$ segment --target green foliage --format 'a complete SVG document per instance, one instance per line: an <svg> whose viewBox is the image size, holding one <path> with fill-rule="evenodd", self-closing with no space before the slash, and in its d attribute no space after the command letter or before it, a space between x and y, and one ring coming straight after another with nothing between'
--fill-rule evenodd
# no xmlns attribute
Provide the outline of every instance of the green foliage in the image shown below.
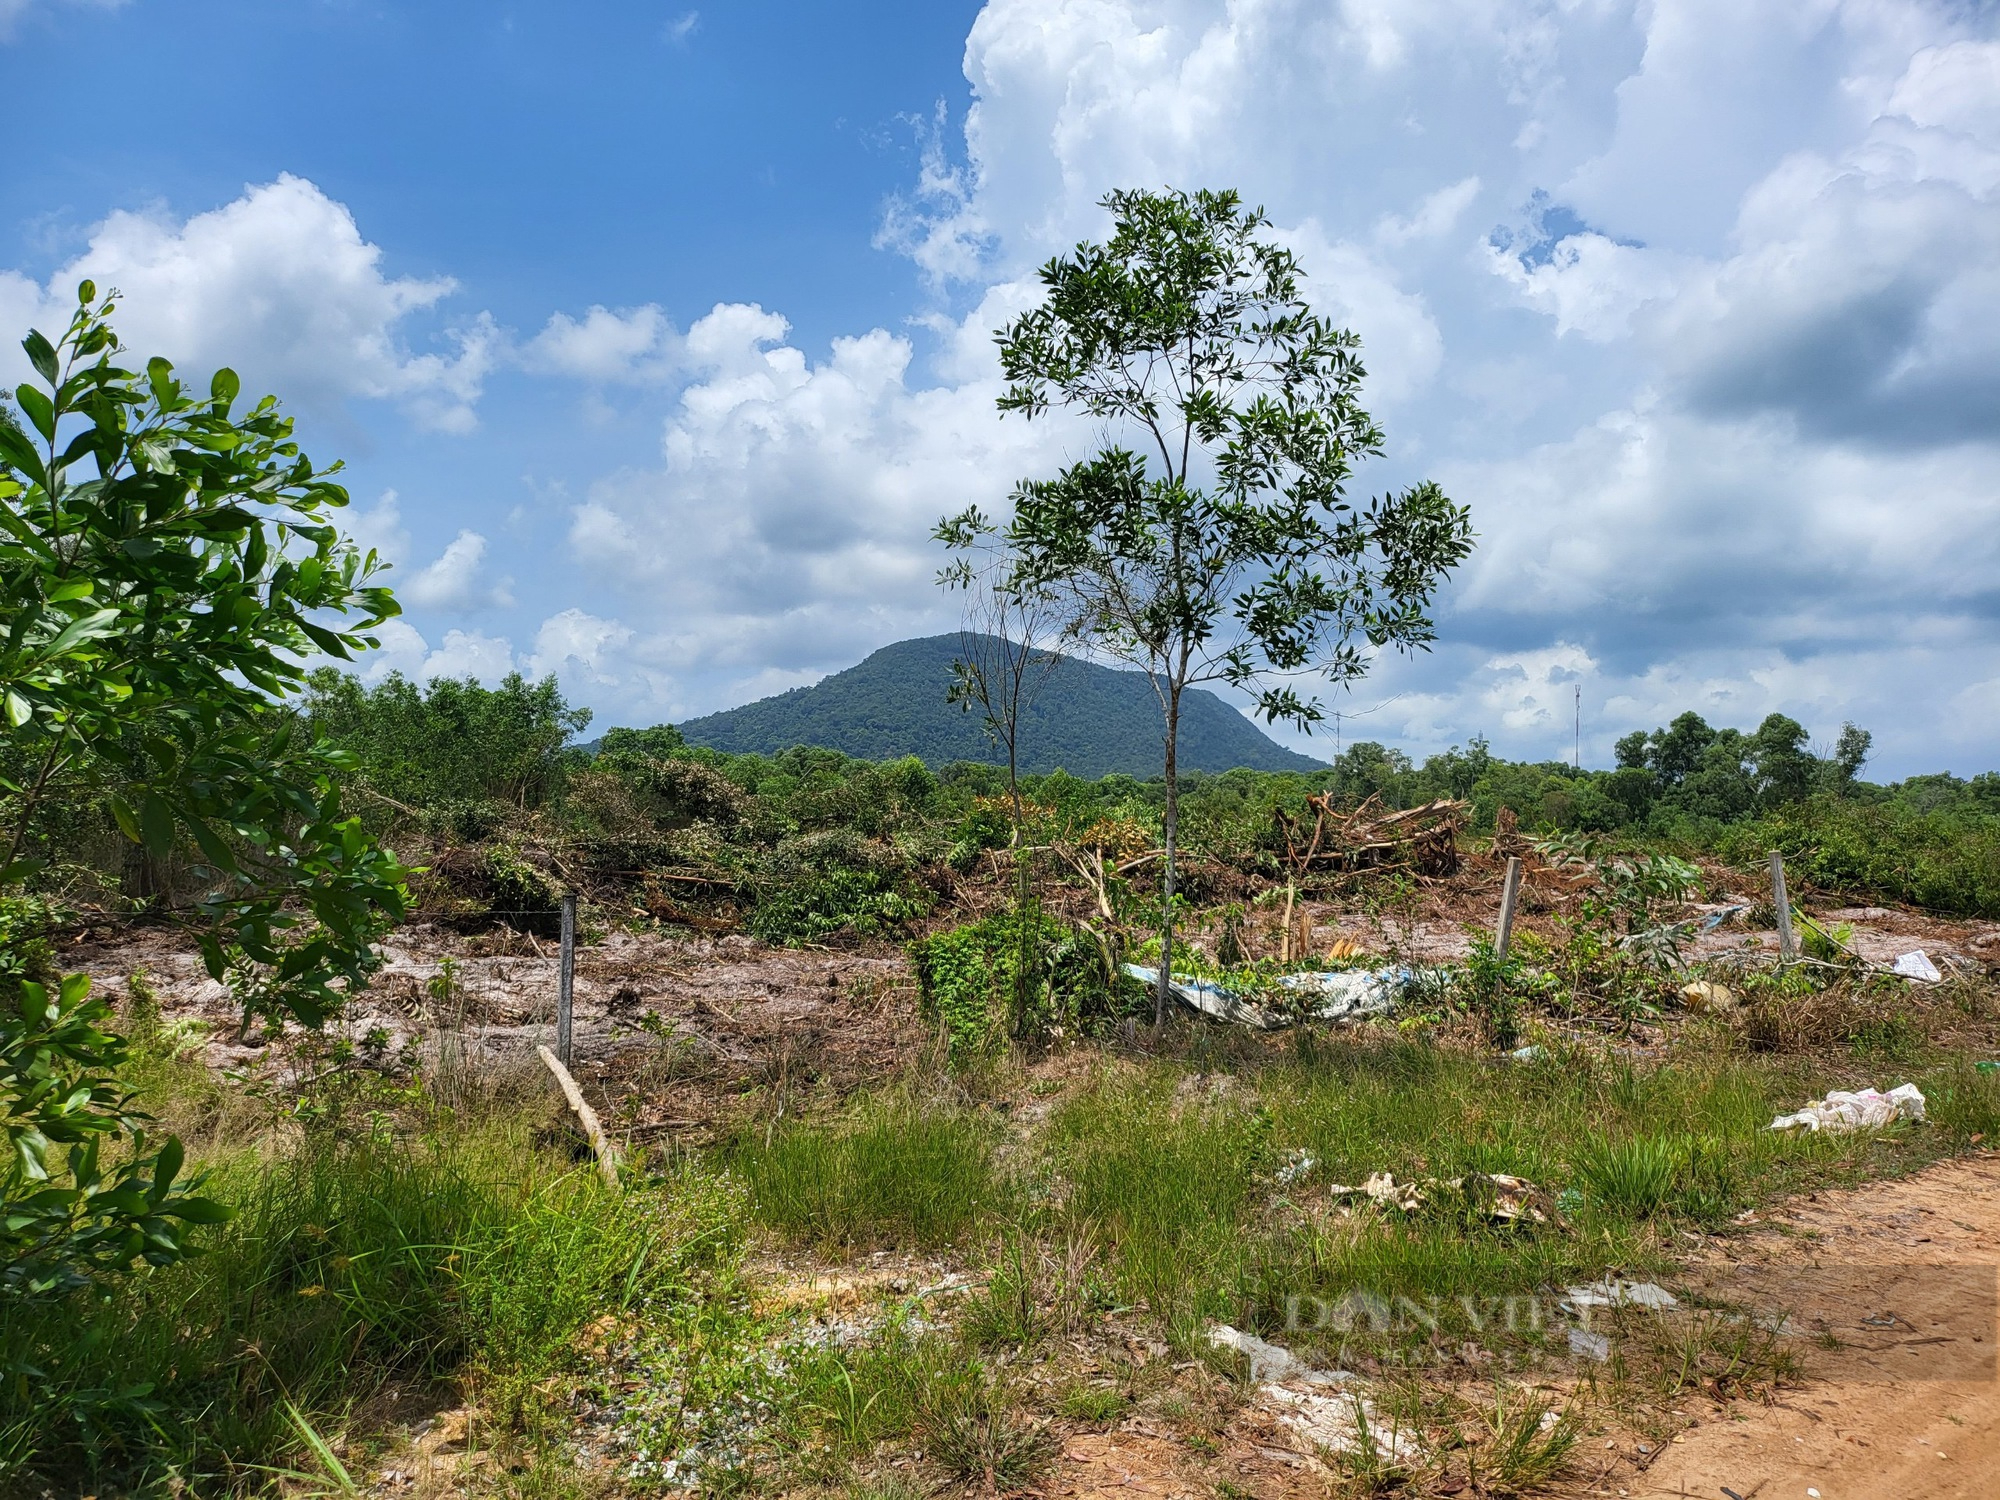
<svg viewBox="0 0 2000 1500"><path fill-rule="evenodd" d="M1877 894L1953 915L2000 916L2000 817L1984 812L1971 796L1946 810L1920 810L1894 801L1870 802L1820 795L1776 809L1757 820L1725 830L1717 840L1718 853L1732 862L1749 867L1773 849L1783 852L1793 881L1836 891Z"/></svg>
<svg viewBox="0 0 2000 1500"><path fill-rule="evenodd" d="M1427 610L1438 585L1472 550L1469 516L1429 481L1356 507L1344 497L1355 461L1380 454L1384 438L1360 404L1359 339L1314 314L1299 294L1300 271L1290 251L1257 236L1269 224L1231 192L1129 191L1106 195L1115 230L1104 245L1087 243L1041 269L1045 298L998 334L1006 387L999 408L1033 418L1061 405L1110 429L1114 443L1044 479L1023 481L1012 498L1010 583L1017 591L1069 601L1068 631L1148 673L1164 711L1163 947L1170 953L1176 869L1179 722L1184 691L1207 680L1255 690L1264 717L1310 727L1324 712L1291 685L1306 670L1343 683L1365 675L1374 647L1426 648L1434 632ZM1155 1024L1165 1019L1171 963L1160 968Z"/></svg>
<svg viewBox="0 0 2000 1500"><path fill-rule="evenodd" d="M223 369L198 396L158 357L140 374L119 367L109 299L84 282L70 324L56 342L34 331L22 343L37 378L15 393L32 429L0 424L0 702L8 728L0 776L0 896L42 872L57 831L67 840L105 813L141 852L141 871L191 847L202 883L194 926L211 976L254 968L265 1009L315 1023L379 964L370 944L405 912L404 870L343 810L338 779L354 762L301 724L282 702L305 683L303 660L319 652L342 659L377 642L367 631L399 612L376 569L330 522L347 494L300 452L272 397L237 413L238 377ZM115 1075L129 1055L82 975L54 981L33 906L8 896L0 932L0 1091L11 1153L0 1175L0 1285L12 1293L54 1294L97 1274L181 1259L187 1224L219 1222L226 1212L179 1180L184 1152L175 1139L149 1150L142 1114Z"/></svg>
<svg viewBox="0 0 2000 1500"><path fill-rule="evenodd" d="M1520 955L1512 952L1503 960L1498 954L1490 938L1483 935L1474 939L1458 984L1465 1009L1478 1020L1487 1044L1501 1050L1513 1048L1519 1041L1520 990L1526 977L1526 967Z"/></svg>
<svg viewBox="0 0 2000 1500"><path fill-rule="evenodd" d="M50 808L71 808L62 833L74 837L76 813L105 809L152 861L191 848L204 878L198 932L211 975L220 977L230 947L274 968L284 1006L310 1021L336 1001L335 981L357 982L375 965L369 942L403 913L402 870L342 808L338 777L353 761L303 728L281 701L304 685L303 660L321 652L341 659L377 643L368 630L399 611L390 593L373 582L378 563L342 538L330 518L348 495L300 452L272 397L238 413L236 375L221 369L199 396L157 357L139 374L120 367L106 300L86 281L69 326L56 342L32 332L23 343L38 379L16 392L33 432L0 427L0 698L8 728L0 790L1 886L20 883L49 858Z"/></svg>
<svg viewBox="0 0 2000 1500"><path fill-rule="evenodd" d="M312 1451L291 1414L325 1433L344 1423L354 1404L385 1381L462 1377L503 1432L540 1400L535 1386L572 1365L578 1330L607 1311L663 1317L713 1268L739 1252L737 1208L726 1186L693 1178L622 1196L606 1191L592 1174L531 1150L521 1129L460 1126L449 1139L316 1140L274 1162L247 1158L218 1173L213 1188L236 1213L202 1257L110 1288L106 1295L0 1304L0 1488L27 1493L88 1481L102 1493L207 1493L250 1465L309 1468Z"/></svg>
<svg viewBox="0 0 2000 1500"><path fill-rule="evenodd" d="M590 711L567 704L553 675L533 684L516 672L490 690L473 679L436 678L421 687L394 671L373 689L329 666L312 673L303 707L309 723L355 758L361 783L391 802L422 808L441 820L443 831L476 838L491 830L510 811L537 808L556 798L563 784L569 741L590 723Z"/></svg>
<svg viewBox="0 0 2000 1500"><path fill-rule="evenodd" d="M894 877L878 869L835 866L816 873L801 872L763 891L749 919L750 932L764 941L789 946L818 942L845 932L870 937L928 913L931 902L922 895L902 887Z"/></svg>
<svg viewBox="0 0 2000 1500"><path fill-rule="evenodd" d="M0 1170L0 1298L70 1290L96 1275L128 1271L138 1262L166 1266L186 1254L185 1226L223 1222L229 1210L194 1192L199 1183L180 1180L184 1150L175 1138L151 1151L144 1128L148 1119L116 1076L129 1057L125 1041L107 1029L111 1006L91 993L87 975L71 975L55 990L24 979L0 1008L0 1117L9 1149Z"/></svg>
<svg viewBox="0 0 2000 1500"><path fill-rule="evenodd" d="M563 891L551 875L525 858L519 849L503 842L488 846L482 858L491 908L506 925L545 936L559 934Z"/></svg>
<svg viewBox="0 0 2000 1500"><path fill-rule="evenodd" d="M1074 1034L1080 1025L1109 1014L1113 1003L1104 950L1089 936L1029 903L921 939L908 946L923 1012L930 1025L942 1031L954 1060L1003 1047L1009 1041L1038 1041L1054 1035Z"/></svg>
<svg viewBox="0 0 2000 1500"><path fill-rule="evenodd" d="M1686 901L1700 888L1700 869L1689 861L1662 852L1613 854L1588 836L1559 835L1538 842L1543 858L1556 867L1589 868L1595 883L1582 904L1581 918L1585 924L1600 924L1624 934L1623 947L1635 957L1661 968L1679 965L1678 935L1674 927L1660 922L1661 908Z"/></svg>

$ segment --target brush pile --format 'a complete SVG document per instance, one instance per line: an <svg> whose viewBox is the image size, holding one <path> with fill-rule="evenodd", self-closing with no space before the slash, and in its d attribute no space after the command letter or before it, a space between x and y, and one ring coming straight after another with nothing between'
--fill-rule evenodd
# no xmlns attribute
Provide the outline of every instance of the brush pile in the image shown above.
<svg viewBox="0 0 2000 1500"><path fill-rule="evenodd" d="M1459 871L1458 834L1465 825L1470 808L1464 800L1440 799L1400 811L1386 811L1373 794L1350 812L1337 809L1330 794L1307 797L1306 811L1312 815L1311 825L1280 808L1274 810L1278 831L1285 844L1285 862L1301 879L1314 874L1343 874L1366 870L1400 870L1431 878L1448 878Z"/></svg>

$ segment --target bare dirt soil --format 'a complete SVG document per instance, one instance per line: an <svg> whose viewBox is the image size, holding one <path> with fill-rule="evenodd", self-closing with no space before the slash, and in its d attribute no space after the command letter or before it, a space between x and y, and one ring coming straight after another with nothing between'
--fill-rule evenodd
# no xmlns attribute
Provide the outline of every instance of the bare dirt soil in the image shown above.
<svg viewBox="0 0 2000 1500"><path fill-rule="evenodd" d="M574 982L574 1070L592 1102L619 1134L705 1142L740 1114L745 1095L774 1084L782 1091L823 1087L842 1093L893 1075L925 1040L905 959L894 947L841 951L774 949L745 935L687 940L617 931L578 946ZM536 1069L534 1046L554 1042L558 945L504 929L467 938L430 925L399 929L382 948L386 963L334 1024L341 1036L360 1043L374 1032L379 1042L359 1063L393 1072L436 1063L439 1034L448 1031L478 1066ZM101 989L120 994L134 973L143 975L168 1022L201 1025L203 1058L218 1074L281 1075L291 1056L257 1029L244 1037L237 1002L171 928L92 932L63 956L64 967L84 969ZM440 986L448 960L453 983Z"/></svg>
<svg viewBox="0 0 2000 1500"><path fill-rule="evenodd" d="M1742 1404L1674 1438L1642 1473L1622 1466L1574 1494L1727 1497L1793 1500L1816 1492L1824 1500L1982 1500L2000 1495L2000 1372L1996 1372L1996 1340L2000 1340L2000 1158L1988 1155L1938 1165L1906 1180L1813 1195L1764 1216L1766 1226L1690 1269L1694 1278L1730 1301L1783 1311L1802 1335L1807 1382L1768 1405Z"/></svg>

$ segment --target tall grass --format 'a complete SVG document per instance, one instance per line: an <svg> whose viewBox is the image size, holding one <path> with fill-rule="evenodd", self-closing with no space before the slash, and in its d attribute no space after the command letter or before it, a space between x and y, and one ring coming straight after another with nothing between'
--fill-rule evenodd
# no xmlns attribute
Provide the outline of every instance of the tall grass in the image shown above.
<svg viewBox="0 0 2000 1500"><path fill-rule="evenodd" d="M1011 1189L996 1163L997 1127L977 1112L891 1093L866 1104L845 1119L827 1123L791 1122L772 1130L747 1130L723 1155L748 1185L756 1218L794 1237L833 1251L879 1246L934 1248L964 1241L983 1216L1005 1208Z"/></svg>
<svg viewBox="0 0 2000 1500"><path fill-rule="evenodd" d="M1186 1337L1202 1317L1229 1317L1245 1263L1241 1228L1256 1173L1268 1157L1270 1119L1231 1090L1218 1097L1182 1087L1187 1076L1177 1069L1158 1068L1136 1078L1105 1079L1066 1105L1054 1120L1047 1150L1061 1185L1061 1214L1069 1224L1099 1237L1124 1297L1145 1304L1173 1331Z"/></svg>
<svg viewBox="0 0 2000 1500"><path fill-rule="evenodd" d="M490 1420L518 1421L533 1385L562 1364L578 1327L599 1312L670 1297L698 1266L730 1248L728 1204L713 1186L619 1197L564 1160L534 1149L522 1129L486 1126L463 1136L340 1142L310 1138L274 1161L246 1152L219 1169L211 1190L238 1208L238 1217L212 1234L200 1258L90 1294L36 1303L0 1303L0 1488L133 1494L228 1493L257 1488L260 1474L311 1448L307 1433L339 1430L355 1403L391 1380L421 1384L453 1378L477 1390Z"/></svg>

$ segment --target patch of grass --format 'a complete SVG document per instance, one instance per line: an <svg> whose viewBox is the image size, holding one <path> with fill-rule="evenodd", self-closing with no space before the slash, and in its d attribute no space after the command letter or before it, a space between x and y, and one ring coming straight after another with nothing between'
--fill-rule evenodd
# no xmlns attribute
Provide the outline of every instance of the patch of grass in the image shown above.
<svg viewBox="0 0 2000 1500"><path fill-rule="evenodd" d="M1581 1421L1574 1411L1557 1412L1553 1403L1527 1392L1497 1389L1492 1407L1480 1417L1486 1432L1474 1458L1474 1472L1482 1487L1505 1493L1525 1493L1558 1478L1567 1468L1580 1435Z"/></svg>
<svg viewBox="0 0 2000 1500"><path fill-rule="evenodd" d="M752 1207L758 1220L802 1241L839 1251L885 1245L932 1248L964 1241L982 1216L1005 1209L1011 1191L995 1160L996 1131L990 1121L963 1109L893 1095L865 1104L849 1118L830 1123L792 1123L767 1133L745 1133L725 1155L750 1188Z"/></svg>
<svg viewBox="0 0 2000 1500"><path fill-rule="evenodd" d="M1130 1403L1126 1394L1118 1389L1078 1384L1066 1388L1059 1396L1056 1403L1057 1412L1067 1419L1095 1425L1113 1422L1123 1415Z"/></svg>
<svg viewBox="0 0 2000 1500"><path fill-rule="evenodd" d="M1769 1392L1779 1385L1796 1381L1802 1372L1796 1355L1776 1332L1738 1314L1712 1310L1688 1310L1664 1316L1614 1308L1604 1331L1610 1334L1612 1351L1610 1373L1614 1382L1639 1386L1660 1402L1672 1401L1690 1391L1701 1391L1720 1401Z"/></svg>
<svg viewBox="0 0 2000 1500"><path fill-rule="evenodd" d="M537 1383L567 1366L578 1328L604 1311L637 1311L675 1298L701 1265L732 1252L736 1211L721 1188L690 1181L667 1193L617 1193L530 1146L525 1130L489 1129L462 1136L337 1142L314 1138L275 1160L247 1152L220 1166L209 1191L236 1206L238 1217L205 1237L206 1254L165 1270L59 1300L0 1302L0 1348L9 1378L0 1383L0 1487L37 1491L46 1482L140 1495L228 1488L249 1465L325 1469L306 1433L338 1433L357 1403L385 1383L462 1379L504 1429L529 1420Z"/></svg>
<svg viewBox="0 0 2000 1500"><path fill-rule="evenodd" d="M1002 1380L976 1363L936 1380L925 1390L918 1423L929 1457L953 1480L981 1485L986 1494L1009 1492L1029 1485L1053 1456L1053 1445L1045 1429L1025 1418L1015 1407Z"/></svg>
<svg viewBox="0 0 2000 1500"><path fill-rule="evenodd" d="M1204 1095L1199 1078L1165 1064L1130 1079L1104 1079L1067 1102L1055 1117L1047 1147L1060 1184L1063 1222L1101 1236L1112 1281L1126 1301L1143 1301L1175 1334L1191 1337L1203 1318L1227 1318L1245 1268L1245 1245L1239 1229L1257 1173L1267 1161L1271 1118L1235 1089Z"/></svg>
<svg viewBox="0 0 2000 1500"><path fill-rule="evenodd" d="M1585 1150L1579 1164L1579 1176L1594 1201L1620 1213L1637 1219L1650 1216L1665 1203L1673 1187L1679 1155L1672 1140L1650 1135L1591 1143Z"/></svg>
<svg viewBox="0 0 2000 1500"><path fill-rule="evenodd" d="M1979 1071L1962 1059L1929 1081L1926 1089L1928 1114L1935 1127L1962 1140L1981 1134L1990 1144L2000 1145L2000 1073Z"/></svg>

